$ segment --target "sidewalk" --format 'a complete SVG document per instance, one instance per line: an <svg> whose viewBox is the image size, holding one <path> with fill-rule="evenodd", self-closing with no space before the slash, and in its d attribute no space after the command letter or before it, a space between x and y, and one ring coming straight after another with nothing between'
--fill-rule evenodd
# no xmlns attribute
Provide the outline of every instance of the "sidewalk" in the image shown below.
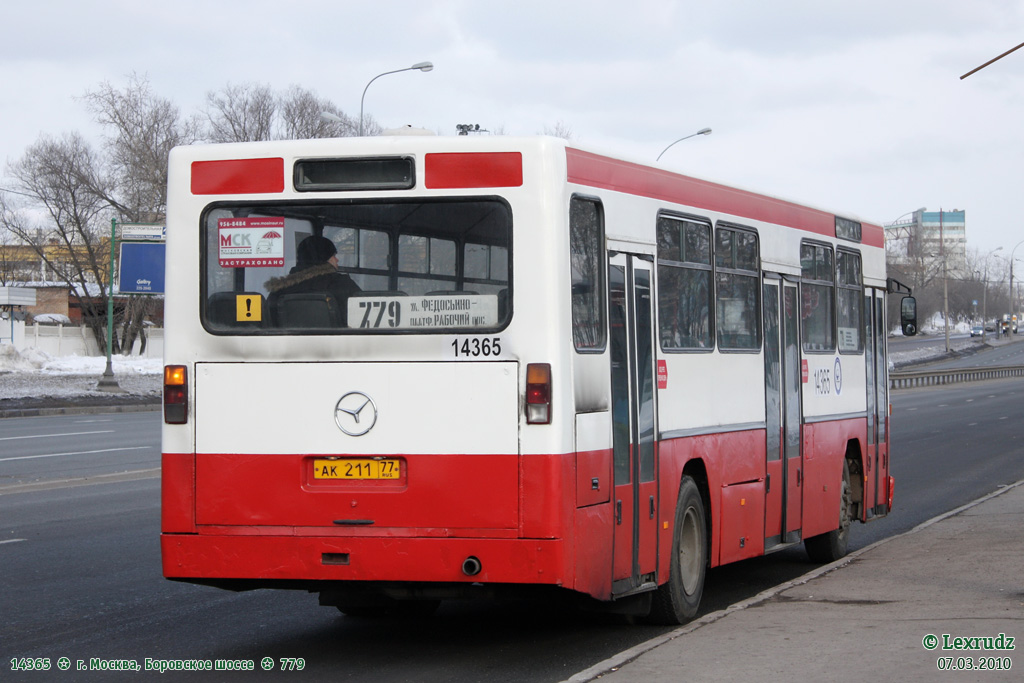
<svg viewBox="0 0 1024 683"><path fill-rule="evenodd" d="M1024 484L1023 480L982 499L923 524L910 531L859 550L848 557L636 647L568 679L573 683L601 678L602 683L801 680L816 681L989 681L1020 680L1024 671ZM954 643L955 637L997 639L1004 633L1003 640L976 643L983 649L972 649L969 642ZM972 663L975 668L990 663L1004 670L956 670ZM938 639L935 649L927 649L924 643L932 635ZM1012 649L996 649L1013 638Z"/></svg>

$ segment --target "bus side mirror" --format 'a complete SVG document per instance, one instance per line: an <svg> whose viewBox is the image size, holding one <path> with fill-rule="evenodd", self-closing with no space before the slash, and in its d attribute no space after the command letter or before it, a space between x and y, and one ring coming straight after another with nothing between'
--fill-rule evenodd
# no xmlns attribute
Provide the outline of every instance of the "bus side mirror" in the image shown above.
<svg viewBox="0 0 1024 683"><path fill-rule="evenodd" d="M905 336L913 336L917 334L917 313L916 298L909 296L902 298L901 305L901 325L902 331Z"/></svg>

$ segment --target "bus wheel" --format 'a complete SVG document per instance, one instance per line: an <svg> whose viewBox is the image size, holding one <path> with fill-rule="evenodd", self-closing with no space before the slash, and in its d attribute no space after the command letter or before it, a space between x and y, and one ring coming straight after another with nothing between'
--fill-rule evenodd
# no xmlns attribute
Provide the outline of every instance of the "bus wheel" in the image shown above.
<svg viewBox="0 0 1024 683"><path fill-rule="evenodd" d="M848 462L844 460L839 515L839 525L838 529L816 536L805 539L804 544L808 555L813 562L822 563L834 562L847 554L853 506Z"/></svg>
<svg viewBox="0 0 1024 683"><path fill-rule="evenodd" d="M672 625L685 623L695 616L699 607L704 584L707 565L707 531L704 506L699 489L691 477L683 475L676 510L669 580L658 588L653 597L649 620L655 623Z"/></svg>

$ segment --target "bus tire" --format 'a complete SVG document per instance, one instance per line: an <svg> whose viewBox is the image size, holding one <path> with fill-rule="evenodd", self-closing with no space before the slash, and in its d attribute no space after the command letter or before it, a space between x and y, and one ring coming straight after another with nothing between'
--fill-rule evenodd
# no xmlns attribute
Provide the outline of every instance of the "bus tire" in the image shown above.
<svg viewBox="0 0 1024 683"><path fill-rule="evenodd" d="M658 588L653 597L649 621L660 624L673 625L686 623L696 616L700 603L707 569L708 539L704 504L697 484L689 475L682 475L675 517L669 580Z"/></svg>
<svg viewBox="0 0 1024 683"><path fill-rule="evenodd" d="M839 527L835 530L816 536L805 539L804 543L807 554L812 561L818 563L829 563L840 559L847 554L850 529L852 520L852 511L853 505L848 461L844 460L840 499L839 522Z"/></svg>

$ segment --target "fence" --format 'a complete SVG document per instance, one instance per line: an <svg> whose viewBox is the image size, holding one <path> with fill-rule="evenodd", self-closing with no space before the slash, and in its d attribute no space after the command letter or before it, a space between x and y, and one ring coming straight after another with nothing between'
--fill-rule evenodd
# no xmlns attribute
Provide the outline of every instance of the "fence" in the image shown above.
<svg viewBox="0 0 1024 683"><path fill-rule="evenodd" d="M893 372L889 372L890 388L895 389L903 389L916 388L1013 377L1024 377L1024 366L1004 366L1000 367L974 368L938 371L934 370L928 370Z"/></svg>
<svg viewBox="0 0 1024 683"><path fill-rule="evenodd" d="M85 326L25 324L19 321L3 320L0 324L0 343L13 343L16 349L34 348L56 357L73 355L82 356L105 356L106 348L97 344L91 331ZM145 352L141 353L141 340L137 339L133 346L132 355L148 358L160 358L163 353L163 328L147 328L147 342Z"/></svg>

